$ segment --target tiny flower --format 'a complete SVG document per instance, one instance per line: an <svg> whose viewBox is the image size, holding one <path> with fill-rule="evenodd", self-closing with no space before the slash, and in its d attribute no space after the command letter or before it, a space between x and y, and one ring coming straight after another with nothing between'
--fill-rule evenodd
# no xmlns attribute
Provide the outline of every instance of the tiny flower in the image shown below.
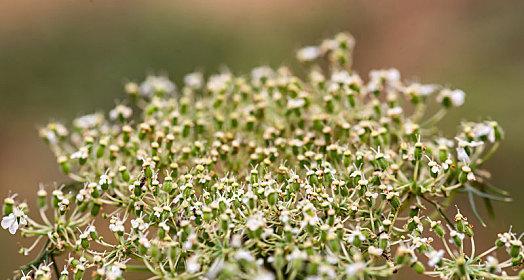
<svg viewBox="0 0 524 280"><path fill-rule="evenodd" d="M186 271L191 274L199 272L201 267L199 261L199 257L196 255L191 255L186 261Z"/></svg>
<svg viewBox="0 0 524 280"><path fill-rule="evenodd" d="M305 100L301 98L296 98L298 99L288 99L287 108L290 109L295 109L303 107L305 104Z"/></svg>
<svg viewBox="0 0 524 280"><path fill-rule="evenodd" d="M256 214L249 217L246 223L247 228L252 231L255 231L261 228L265 225L265 220L261 212Z"/></svg>
<svg viewBox="0 0 524 280"><path fill-rule="evenodd" d="M88 158L88 147L84 147L86 146L82 147L77 151L72 154L71 155L71 159L75 159L84 160Z"/></svg>
<svg viewBox="0 0 524 280"><path fill-rule="evenodd" d="M164 93L168 94L174 92L176 89L176 85L165 76L149 76L140 84L139 91L143 97L150 97L157 93Z"/></svg>
<svg viewBox="0 0 524 280"><path fill-rule="evenodd" d="M369 246L368 251L369 254L376 256L381 256L383 252L383 250L379 248L373 246Z"/></svg>
<svg viewBox="0 0 524 280"><path fill-rule="evenodd" d="M114 280L121 279L123 273L122 272L121 268L117 265L111 265L107 267L106 266L106 271L105 273L106 279L110 280Z"/></svg>
<svg viewBox="0 0 524 280"><path fill-rule="evenodd" d="M484 123L477 123L473 128L473 134L474 134L476 138L486 137L489 141L489 142L494 143L496 140L495 133L495 129L491 125Z"/></svg>
<svg viewBox="0 0 524 280"><path fill-rule="evenodd" d="M366 268L366 264L362 262L357 262L347 265L345 270L348 277L353 277L357 275L362 272Z"/></svg>
<svg viewBox="0 0 524 280"><path fill-rule="evenodd" d="M320 48L316 46L309 46L301 49L297 51L297 59L302 62L307 62L312 61L318 58L321 54Z"/></svg>
<svg viewBox="0 0 524 280"><path fill-rule="evenodd" d="M187 74L184 78L184 82L187 87L194 89L200 89L203 85L204 81L203 80L203 74L200 72L192 72L194 73Z"/></svg>
<svg viewBox="0 0 524 280"><path fill-rule="evenodd" d="M132 109L126 106L122 105L118 105L112 110L109 112L110 119L115 120L119 118L128 119L131 117L132 113Z"/></svg>
<svg viewBox="0 0 524 280"><path fill-rule="evenodd" d="M259 84L264 80L266 80L274 75L274 71L268 66L259 66L261 67L254 68L251 73L251 76L254 84Z"/></svg>
<svg viewBox="0 0 524 280"><path fill-rule="evenodd" d="M212 75L208 80L207 85L207 89L212 92L219 92L225 89L227 85L231 80L231 75L228 73L224 73L222 74L216 75Z"/></svg>
<svg viewBox="0 0 524 280"><path fill-rule="evenodd" d="M239 250L235 253L234 258L237 260L242 260L250 262L255 261L255 259L251 254L249 251L243 250Z"/></svg>
<svg viewBox="0 0 524 280"><path fill-rule="evenodd" d="M435 91L437 87L434 85L426 85L417 83L413 83L403 89L404 93L408 95L415 96L427 96L434 92Z"/></svg>
<svg viewBox="0 0 524 280"><path fill-rule="evenodd" d="M13 212L6 216L2 218L1 225L3 229L7 229L11 234L15 234L19 227L27 224L26 216L19 208L15 207L13 210Z"/></svg>
<svg viewBox="0 0 524 280"><path fill-rule="evenodd" d="M440 263L444 255L444 250L434 250L427 253L428 260L428 264L430 267L434 267L439 263Z"/></svg>
<svg viewBox="0 0 524 280"><path fill-rule="evenodd" d="M445 106L449 107L451 106L455 107L459 107L463 105L465 100L465 93L461 90L455 89L457 90L443 89L439 94L437 97L437 102L441 103Z"/></svg>
<svg viewBox="0 0 524 280"><path fill-rule="evenodd" d="M372 70L369 75L370 76L370 80L367 85L368 92L372 92L379 91L383 86L385 84L392 87L400 87L400 72L396 69L391 68L386 70Z"/></svg>
<svg viewBox="0 0 524 280"><path fill-rule="evenodd" d="M73 123L75 127L83 129L87 129L92 128L102 123L104 118L102 114L96 113L94 114L90 114L82 116L74 120Z"/></svg>
<svg viewBox="0 0 524 280"><path fill-rule="evenodd" d="M346 71L338 71L331 74L331 80L333 83L345 85L360 85L362 82L359 76L355 74L351 75Z"/></svg>

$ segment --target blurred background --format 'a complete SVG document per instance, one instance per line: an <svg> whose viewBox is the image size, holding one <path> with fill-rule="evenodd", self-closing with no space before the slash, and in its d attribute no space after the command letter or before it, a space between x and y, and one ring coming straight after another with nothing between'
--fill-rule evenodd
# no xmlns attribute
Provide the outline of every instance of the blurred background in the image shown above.
<svg viewBox="0 0 524 280"><path fill-rule="evenodd" d="M506 130L506 138L500 150L487 166L493 173L493 184L512 192L514 203L495 203L496 219L489 220L488 227L478 231L481 247L486 249L495 238L494 234L508 229L511 223L516 231L524 232L524 187L522 181L524 167L524 1L470 1L466 0L434 1L426 0L390 1L347 1L267 0L229 1L68 1L0 0L0 198L14 191L33 204L38 183L50 184L63 181L52 155L38 137L36 128L52 120L68 122L77 116L99 110L107 110L123 97L122 88L127 80L141 81L148 73L166 73L179 83L184 74L194 70L203 70L209 74L226 65L234 72L244 72L257 65L295 65L294 51L304 45L314 43L339 31L349 31L356 37L355 67L363 77L372 68L397 67L405 78L428 83L438 83L462 89L468 94L465 107L451 112L441 126L451 136L462 118L477 121L486 116L499 121ZM12 271L30 259L16 254L20 241L2 229L0 233L0 246L3 251L0 267L0 280L8 277ZM473 223L481 227L472 216Z"/></svg>

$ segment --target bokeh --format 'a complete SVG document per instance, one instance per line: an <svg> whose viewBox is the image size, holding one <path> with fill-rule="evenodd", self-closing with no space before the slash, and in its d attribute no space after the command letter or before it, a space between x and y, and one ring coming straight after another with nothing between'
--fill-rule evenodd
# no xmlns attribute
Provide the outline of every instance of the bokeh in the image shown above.
<svg viewBox="0 0 524 280"><path fill-rule="evenodd" d="M477 121L484 117L496 120L506 129L506 138L500 150L487 166L493 174L492 183L511 192L515 201L511 203L495 203L496 219L490 219L487 228L478 230L482 243L493 242L496 233L507 230L512 223L516 231L524 231L524 192L522 176L524 169L524 1L478 1L460 0L440 1L420 0L398 1L310 1L304 0L194 1L71 1L0 0L0 198L15 192L32 204L39 183L50 185L66 180L58 171L55 159L38 137L36 128L51 120L68 121L85 113L108 110L123 96L123 84L129 80L139 81L146 75L152 73L166 73L179 83L183 74L199 69L209 74L226 66L237 74L247 71L252 67L265 64L277 67L283 64L297 66L292 54L300 46L318 41L339 31L349 31L356 37L355 67L362 76L372 68L397 67L405 79L442 84L462 89L467 93L466 105L450 114L441 125L448 136L452 136L460 120L467 119ZM4 279L29 258L17 254L18 245L24 242L1 230L0 235L1 256L0 278ZM456 203L468 204L464 198ZM472 219L479 229L481 224Z"/></svg>

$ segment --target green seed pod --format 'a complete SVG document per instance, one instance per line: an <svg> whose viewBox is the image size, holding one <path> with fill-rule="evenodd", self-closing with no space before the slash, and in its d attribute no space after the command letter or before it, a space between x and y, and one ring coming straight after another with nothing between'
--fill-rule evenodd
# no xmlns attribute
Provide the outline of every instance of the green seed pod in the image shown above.
<svg viewBox="0 0 524 280"><path fill-rule="evenodd" d="M274 191L272 192L268 195L268 203L271 205L275 205L277 203L278 199L278 193Z"/></svg>
<svg viewBox="0 0 524 280"><path fill-rule="evenodd" d="M454 243L457 247L461 247L462 245L462 240L458 235L454 235L453 237L452 235L452 239Z"/></svg>
<svg viewBox="0 0 524 280"><path fill-rule="evenodd" d="M513 258L515 258L520 254L522 246L522 242L519 240L513 240L512 242L511 240L510 255Z"/></svg>
<svg viewBox="0 0 524 280"><path fill-rule="evenodd" d="M74 280L79 280L83 279L84 273L85 272L83 267L83 265L81 269L80 266L82 265L79 265L74 273Z"/></svg>
<svg viewBox="0 0 524 280"><path fill-rule="evenodd" d="M418 205L414 205L410 207L409 216L412 218L418 215L420 211L420 207L416 206Z"/></svg>
<svg viewBox="0 0 524 280"><path fill-rule="evenodd" d="M172 180L173 180L171 176L166 176L164 179L163 185L163 189L166 193L170 193L171 192L173 187L173 183Z"/></svg>
<svg viewBox="0 0 524 280"><path fill-rule="evenodd" d="M94 202L91 209L91 215L93 216L97 216L100 211L101 207L101 204L98 202Z"/></svg>
<svg viewBox="0 0 524 280"><path fill-rule="evenodd" d="M105 153L106 145L104 145L101 143L98 147L96 152L96 156L97 158L101 158L104 154Z"/></svg>
<svg viewBox="0 0 524 280"><path fill-rule="evenodd" d="M393 209L397 210L399 208L400 204L400 200L398 196L394 196L389 200Z"/></svg>
<svg viewBox="0 0 524 280"><path fill-rule="evenodd" d="M350 106L350 107L354 108L356 106L356 102L355 97L353 92L349 92L347 95L347 101Z"/></svg>
<svg viewBox="0 0 524 280"><path fill-rule="evenodd" d="M45 209L47 206L47 193L44 189L40 189L37 193L37 204L40 209Z"/></svg>
<svg viewBox="0 0 524 280"><path fill-rule="evenodd" d="M512 266L519 266L523 264L523 258L524 258L522 254L521 254L517 255L518 256L512 258L511 260Z"/></svg>
<svg viewBox="0 0 524 280"><path fill-rule="evenodd" d="M58 157L58 160L57 160L61 170L64 174L69 174L71 170L70 164L69 163L67 157L63 156Z"/></svg>
<svg viewBox="0 0 524 280"><path fill-rule="evenodd" d="M3 215L6 216L7 216L12 213L13 213L14 208L14 204L15 202L13 198L9 197L8 197L4 199L3 211Z"/></svg>
<svg viewBox="0 0 524 280"><path fill-rule="evenodd" d="M417 261L413 263L411 267L419 274L420 274L424 273L425 269L424 265L419 261Z"/></svg>
<svg viewBox="0 0 524 280"><path fill-rule="evenodd" d="M68 276L69 274L67 270L63 270L60 275L59 280L68 280L69 278Z"/></svg>
<svg viewBox="0 0 524 280"><path fill-rule="evenodd" d="M119 168L119 172L123 181L125 182L129 182L130 180L130 175L129 170L125 167L127 166L120 166Z"/></svg>
<svg viewBox="0 0 524 280"><path fill-rule="evenodd" d="M81 238L81 246L85 249L87 249L89 246L89 242L87 238L83 238L82 240Z"/></svg>
<svg viewBox="0 0 524 280"><path fill-rule="evenodd" d="M447 160L448 156L448 152L447 147L443 146L439 147L439 159L441 162L445 162Z"/></svg>
<svg viewBox="0 0 524 280"><path fill-rule="evenodd" d="M437 224L433 227L434 232L441 238L443 238L445 234L445 229L441 226L443 225Z"/></svg>
<svg viewBox="0 0 524 280"><path fill-rule="evenodd" d="M457 266L458 270L460 276L465 276L467 274L466 267L466 262L463 256L461 256L457 258L455 262Z"/></svg>

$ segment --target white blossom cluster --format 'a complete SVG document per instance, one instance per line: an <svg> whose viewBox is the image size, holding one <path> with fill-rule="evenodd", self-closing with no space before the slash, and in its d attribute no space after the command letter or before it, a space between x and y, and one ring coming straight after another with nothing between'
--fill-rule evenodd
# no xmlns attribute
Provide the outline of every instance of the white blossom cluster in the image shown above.
<svg viewBox="0 0 524 280"><path fill-rule="evenodd" d="M495 121L463 122L457 135L445 138L435 125L447 111L464 103L465 92L432 84L406 83L396 69L370 71L369 78L360 77L350 66L354 39L343 32L319 44L299 50L296 57L310 69L306 79L296 76L286 66L275 69L265 66L253 69L249 76L224 72L205 78L202 73L187 74L180 88L165 76L150 76L142 84L130 83L124 87L128 97L106 115L97 113L77 118L69 128L59 123L51 123L39 132L56 155L59 167L72 181L49 192L42 188L37 192L38 218L28 217L28 204L17 202L15 194L5 200L1 225L11 233L36 238L35 244L20 251L27 254L35 248L43 248L37 257L17 273L24 279L111 279L121 279L136 270L153 279L382 279L404 269L443 279L524 279L524 272L510 274L509 268L522 265L524 255L521 237L510 231L500 234L492 249L476 254L472 223L457 210L455 218L449 218L445 210L457 195L467 195L476 214L475 200L508 200L507 194L489 184L489 173L481 168L496 149L504 134ZM57 256L66 256L65 263L57 262ZM478 224L485 224L478 214Z"/></svg>

